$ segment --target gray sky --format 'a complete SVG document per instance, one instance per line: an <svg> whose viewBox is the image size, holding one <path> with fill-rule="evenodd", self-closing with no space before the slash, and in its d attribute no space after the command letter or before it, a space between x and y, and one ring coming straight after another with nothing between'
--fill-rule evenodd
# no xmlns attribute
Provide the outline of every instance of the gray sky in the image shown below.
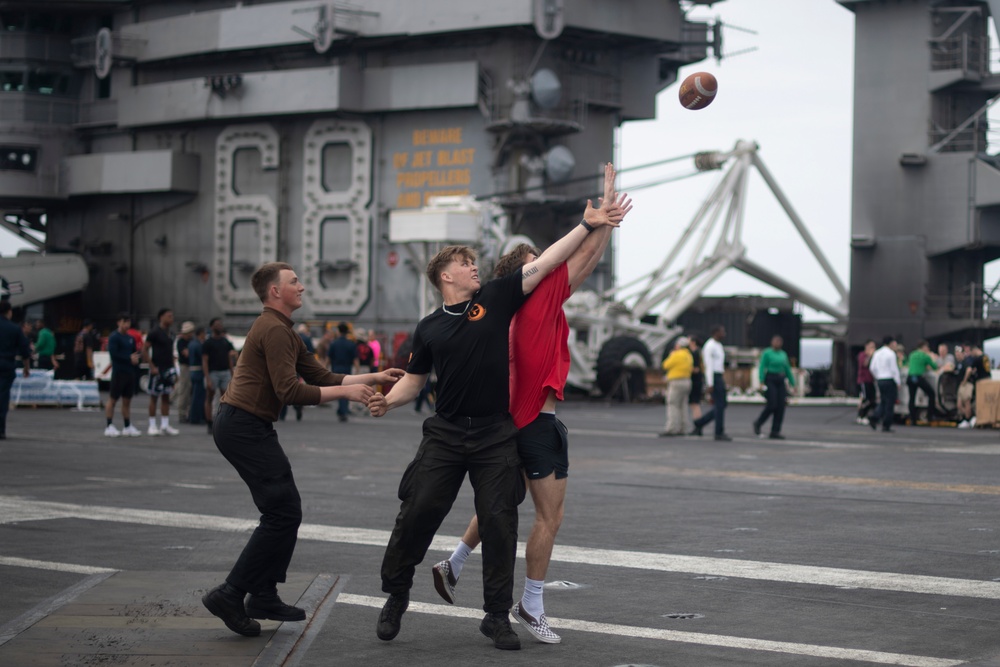
<svg viewBox="0 0 1000 667"><path fill-rule="evenodd" d="M693 112L679 106L676 83L658 95L656 120L626 123L619 135L619 165L624 169L698 151L731 149L740 138L758 142L760 156L846 286L849 282L853 77L853 14L833 0L725 0L710 8L695 8L690 15L695 20L721 18L723 22L757 31L757 36L727 29L724 33L724 53L756 46L759 50L717 62L711 59L682 70L680 80L694 71L711 71L719 81L719 94L710 107ZM687 180L634 191L635 208L619 232L617 269L620 285L658 266L723 173L710 172ZM837 293L758 174L752 174L745 212L743 240L749 257L827 301L837 303ZM728 270L706 291L708 295L780 293L736 270ZM690 163L622 174L621 189L689 171Z"/></svg>

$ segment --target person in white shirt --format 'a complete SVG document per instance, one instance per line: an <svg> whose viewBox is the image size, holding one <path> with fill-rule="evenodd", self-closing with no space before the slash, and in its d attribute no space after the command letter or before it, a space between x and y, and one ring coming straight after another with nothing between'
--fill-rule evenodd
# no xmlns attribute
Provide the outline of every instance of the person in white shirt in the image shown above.
<svg viewBox="0 0 1000 667"><path fill-rule="evenodd" d="M707 340L702 349L702 354L705 370L705 381L710 392L712 407L698 419L694 421L694 429L691 434L700 436L705 425L714 420L715 424L715 441L730 441L731 439L725 432L724 416L726 407L726 389L724 377L725 359L725 353L721 341L725 338L726 332L722 325L715 325L711 331L711 337Z"/></svg>
<svg viewBox="0 0 1000 667"><path fill-rule="evenodd" d="M874 431L877 427L878 422L882 421L882 432L892 432L892 425L899 384L901 380L897 352L897 342L893 336L886 336L881 347L873 354L869 364L869 369L877 384L879 396L879 403L869 419L869 424Z"/></svg>

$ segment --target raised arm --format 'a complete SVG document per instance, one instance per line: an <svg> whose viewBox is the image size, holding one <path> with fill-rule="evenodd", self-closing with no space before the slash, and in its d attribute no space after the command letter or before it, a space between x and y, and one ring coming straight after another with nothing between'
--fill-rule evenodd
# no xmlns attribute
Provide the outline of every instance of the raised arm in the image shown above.
<svg viewBox="0 0 1000 667"><path fill-rule="evenodd" d="M522 270L522 288L524 293L528 294L556 267L566 261L580 246L589 234L595 233L604 227L617 227L619 223L611 220L606 210L593 208L591 200L588 199L583 221L569 232L546 249L535 261L525 265Z"/></svg>
<svg viewBox="0 0 1000 667"><path fill-rule="evenodd" d="M602 226L590 234L573 254L567 262L571 294L577 290L590 275L600 261L610 240L612 228L608 226ZM631 209L631 201L624 193L619 197L614 185L616 171L611 163L607 163L605 167L604 194L601 204L601 209L607 212L609 219L614 222L620 222Z"/></svg>
<svg viewBox="0 0 1000 667"><path fill-rule="evenodd" d="M575 291L592 272L603 254L611 237L611 228L603 226L590 233L567 261L568 276L571 293ZM605 210L617 199L614 187L615 170L611 163L606 163L604 174L604 189L600 207ZM584 216L585 220L589 211L585 210Z"/></svg>

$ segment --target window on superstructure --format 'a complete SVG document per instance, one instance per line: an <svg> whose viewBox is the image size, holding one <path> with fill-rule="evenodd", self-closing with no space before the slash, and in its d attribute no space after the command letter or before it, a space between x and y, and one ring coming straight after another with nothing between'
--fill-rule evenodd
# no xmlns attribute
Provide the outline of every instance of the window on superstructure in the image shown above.
<svg viewBox="0 0 1000 667"><path fill-rule="evenodd" d="M42 70L38 70L28 73L26 90L30 92L48 95L66 95L69 91L69 77L63 74L57 72Z"/></svg>
<svg viewBox="0 0 1000 667"><path fill-rule="evenodd" d="M0 12L0 29L7 32L24 31L26 24L26 14L22 12Z"/></svg>
<svg viewBox="0 0 1000 667"><path fill-rule="evenodd" d="M0 70L0 92L24 92L25 88L25 72L22 70Z"/></svg>

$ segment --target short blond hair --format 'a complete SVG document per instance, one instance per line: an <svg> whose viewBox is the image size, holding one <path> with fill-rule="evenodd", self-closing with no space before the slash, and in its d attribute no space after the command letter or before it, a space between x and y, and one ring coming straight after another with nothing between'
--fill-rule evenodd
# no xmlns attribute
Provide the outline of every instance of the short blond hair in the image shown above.
<svg viewBox="0 0 1000 667"><path fill-rule="evenodd" d="M443 271L451 262L461 259L466 259L475 263L477 256L476 251L467 246L453 245L444 248L435 255L430 261L427 267L426 274L427 278L438 291L441 291L440 278Z"/></svg>

